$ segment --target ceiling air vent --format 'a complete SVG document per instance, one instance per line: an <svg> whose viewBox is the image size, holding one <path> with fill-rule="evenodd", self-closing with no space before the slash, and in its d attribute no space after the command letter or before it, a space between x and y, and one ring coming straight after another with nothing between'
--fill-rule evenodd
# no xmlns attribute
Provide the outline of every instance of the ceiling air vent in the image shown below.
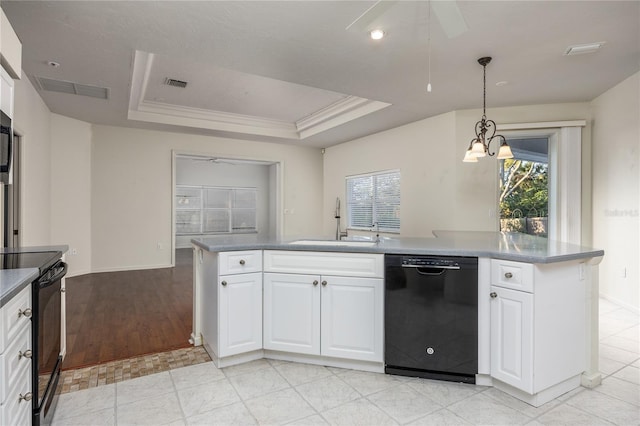
<svg viewBox="0 0 640 426"><path fill-rule="evenodd" d="M42 90L70 94L86 96L102 99L108 99L109 92L108 88L77 83L40 77L35 76L35 79Z"/></svg>
<svg viewBox="0 0 640 426"><path fill-rule="evenodd" d="M183 88L186 88L188 82L170 78L166 78L165 83L166 85Z"/></svg>

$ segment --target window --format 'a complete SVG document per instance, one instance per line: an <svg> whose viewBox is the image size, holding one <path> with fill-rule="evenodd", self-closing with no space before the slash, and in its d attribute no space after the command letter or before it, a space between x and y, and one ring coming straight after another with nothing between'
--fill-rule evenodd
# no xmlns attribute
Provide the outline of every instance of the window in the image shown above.
<svg viewBox="0 0 640 426"><path fill-rule="evenodd" d="M200 187L176 185L176 235L201 234L242 233L257 232L256 206L257 202L257 190L252 188Z"/></svg>
<svg viewBox="0 0 640 426"><path fill-rule="evenodd" d="M369 230L377 223L380 231L391 232L400 232L400 171L387 171L383 172L362 175L346 177L347 207L347 227L351 229L365 229Z"/></svg>
<svg viewBox="0 0 640 426"><path fill-rule="evenodd" d="M545 136L527 138L507 139L515 158L499 160L499 190L500 231L507 232L517 232L547 237L548 233L549 191L549 138Z"/></svg>

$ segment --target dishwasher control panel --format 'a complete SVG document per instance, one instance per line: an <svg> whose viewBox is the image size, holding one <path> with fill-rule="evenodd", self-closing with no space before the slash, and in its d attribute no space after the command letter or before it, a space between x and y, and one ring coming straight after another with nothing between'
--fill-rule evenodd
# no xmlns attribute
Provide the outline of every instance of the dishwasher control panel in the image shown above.
<svg viewBox="0 0 640 426"><path fill-rule="evenodd" d="M415 267L460 267L459 263L455 259L435 258L424 257L402 256L402 266Z"/></svg>

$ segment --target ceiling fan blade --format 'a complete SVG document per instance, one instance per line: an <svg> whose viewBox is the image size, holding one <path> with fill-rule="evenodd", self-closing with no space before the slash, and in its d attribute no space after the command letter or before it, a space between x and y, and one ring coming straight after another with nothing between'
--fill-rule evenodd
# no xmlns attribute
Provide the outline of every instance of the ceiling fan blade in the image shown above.
<svg viewBox="0 0 640 426"><path fill-rule="evenodd" d="M345 28L346 30L361 31L366 31L368 26L395 4L398 0L379 0L370 7L359 16Z"/></svg>
<svg viewBox="0 0 640 426"><path fill-rule="evenodd" d="M469 29L459 8L456 1L435 1L431 3L434 12L440 24L448 38L453 38L462 34Z"/></svg>

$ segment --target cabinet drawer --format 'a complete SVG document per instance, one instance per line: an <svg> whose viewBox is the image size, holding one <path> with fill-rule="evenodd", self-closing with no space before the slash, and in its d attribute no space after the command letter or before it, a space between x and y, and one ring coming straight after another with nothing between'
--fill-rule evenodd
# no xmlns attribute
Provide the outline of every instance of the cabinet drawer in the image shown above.
<svg viewBox="0 0 640 426"><path fill-rule="evenodd" d="M491 262L491 284L497 286L533 293L534 272L534 268L533 264L524 263L502 260L497 260L493 259Z"/></svg>
<svg viewBox="0 0 640 426"><path fill-rule="evenodd" d="M31 285L28 285L16 296L11 299L0 311L0 353L3 353L8 344L15 338L25 324L31 324L30 318L31 316Z"/></svg>
<svg viewBox="0 0 640 426"><path fill-rule="evenodd" d="M15 386L10 389L9 394L4 402L0 406L0 425L31 426L32 402L24 399L20 399L20 396L27 396L31 391L31 378L30 369L26 369L23 374L19 376Z"/></svg>
<svg viewBox="0 0 640 426"><path fill-rule="evenodd" d="M262 250L253 250L251 251L243 251L223 252L219 253L219 275L225 275L243 273L262 272Z"/></svg>
<svg viewBox="0 0 640 426"><path fill-rule="evenodd" d="M5 351L0 357L0 376L2 380L0 384L0 402L4 403L9 395L9 390L13 388L22 376L30 371L31 367L31 362L30 355L27 351L31 350L31 331L29 326L24 326L18 336L17 336L10 342ZM28 357L23 356L26 352Z"/></svg>
<svg viewBox="0 0 640 426"><path fill-rule="evenodd" d="M329 275L351 277L382 278L384 274L384 255L380 254L356 253L328 252L290 251L264 251L264 272Z"/></svg>

